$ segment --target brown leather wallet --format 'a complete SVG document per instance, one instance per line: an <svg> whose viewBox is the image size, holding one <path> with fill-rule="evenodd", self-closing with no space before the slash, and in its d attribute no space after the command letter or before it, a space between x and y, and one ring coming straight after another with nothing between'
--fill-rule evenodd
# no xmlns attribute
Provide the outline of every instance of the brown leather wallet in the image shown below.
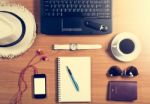
<svg viewBox="0 0 150 104"><path fill-rule="evenodd" d="M117 101L132 101L137 99L137 82L135 81L109 81L108 86L108 94L107 98L108 100Z"/></svg>

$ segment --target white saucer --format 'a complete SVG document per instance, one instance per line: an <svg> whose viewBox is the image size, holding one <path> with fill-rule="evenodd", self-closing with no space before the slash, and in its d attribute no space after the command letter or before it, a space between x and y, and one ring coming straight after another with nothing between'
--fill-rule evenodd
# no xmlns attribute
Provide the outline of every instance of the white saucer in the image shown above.
<svg viewBox="0 0 150 104"><path fill-rule="evenodd" d="M111 50L114 57L120 61L127 62L129 62L135 60L139 55L141 51L141 46L140 42L136 36L134 34L126 32L122 32L124 33L120 33L116 36L114 38L112 41L111 46ZM135 45L135 48L133 52L129 54L125 54L121 52L121 51L116 48L118 46L116 44L121 41L125 39L129 39L133 41Z"/></svg>

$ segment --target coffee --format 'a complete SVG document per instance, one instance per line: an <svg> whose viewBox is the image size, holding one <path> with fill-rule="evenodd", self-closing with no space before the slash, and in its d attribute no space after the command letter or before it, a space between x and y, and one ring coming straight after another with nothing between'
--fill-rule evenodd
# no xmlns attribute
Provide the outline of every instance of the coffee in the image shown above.
<svg viewBox="0 0 150 104"><path fill-rule="evenodd" d="M119 45L119 47L120 51L124 53L125 54L129 54L133 52L135 48L135 46L134 42L130 39L125 39L121 41Z"/></svg>

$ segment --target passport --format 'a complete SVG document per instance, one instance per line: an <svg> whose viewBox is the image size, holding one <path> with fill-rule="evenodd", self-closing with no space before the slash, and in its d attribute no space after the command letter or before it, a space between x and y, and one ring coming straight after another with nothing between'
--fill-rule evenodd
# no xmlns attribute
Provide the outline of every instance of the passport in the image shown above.
<svg viewBox="0 0 150 104"><path fill-rule="evenodd" d="M107 99L113 101L132 101L137 100L137 82L135 81L109 81L108 84L108 92Z"/></svg>

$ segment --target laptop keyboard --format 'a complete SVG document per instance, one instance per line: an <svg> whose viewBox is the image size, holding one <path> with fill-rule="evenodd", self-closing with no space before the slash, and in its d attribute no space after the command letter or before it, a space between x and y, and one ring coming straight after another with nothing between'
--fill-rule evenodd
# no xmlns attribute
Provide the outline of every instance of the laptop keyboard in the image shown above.
<svg viewBox="0 0 150 104"><path fill-rule="evenodd" d="M111 17L111 0L42 0L42 16L47 17L88 17L95 18L106 19L110 19Z"/></svg>

